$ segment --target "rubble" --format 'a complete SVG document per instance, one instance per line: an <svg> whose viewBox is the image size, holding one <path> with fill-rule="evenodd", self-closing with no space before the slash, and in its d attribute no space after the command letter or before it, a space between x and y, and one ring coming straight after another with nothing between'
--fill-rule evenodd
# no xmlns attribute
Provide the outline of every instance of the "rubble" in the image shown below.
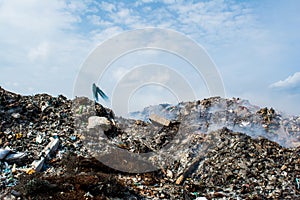
<svg viewBox="0 0 300 200"><path fill-rule="evenodd" d="M149 119L151 122L160 124L164 126L169 126L170 124L170 120L168 120L155 114L151 114L149 117Z"/></svg>
<svg viewBox="0 0 300 200"><path fill-rule="evenodd" d="M271 108L261 108L251 105L248 101L236 98L228 99L217 97L191 102L182 102L177 105L164 104L147 107L143 111L132 113L133 120L115 116L112 111L85 97L78 97L71 101L61 95L56 98L46 94L23 96L9 92L0 88L0 173L1 187L0 198L23 199L171 199L300 199L299 183L300 175L300 116L287 116ZM146 163L152 164L155 168L149 168Z"/></svg>
<svg viewBox="0 0 300 200"><path fill-rule="evenodd" d="M107 118L103 117L96 116L92 116L88 118L88 124L87 128L89 129L94 128L96 128L96 126L100 126L103 130L103 131L107 131L111 129L111 124L109 120Z"/></svg>

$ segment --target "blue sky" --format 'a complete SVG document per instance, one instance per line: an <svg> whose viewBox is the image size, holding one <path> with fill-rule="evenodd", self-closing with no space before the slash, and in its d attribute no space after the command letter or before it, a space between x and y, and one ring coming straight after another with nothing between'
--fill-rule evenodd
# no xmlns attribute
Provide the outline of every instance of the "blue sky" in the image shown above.
<svg viewBox="0 0 300 200"><path fill-rule="evenodd" d="M300 50L300 2L288 0L224 1L220 0L204 1L146 0L134 2L130 1L107 1L85 0L80 1L48 0L0 0L0 85L6 89L23 94L48 93L54 95L63 94L71 98L73 94L74 83L83 63L90 53L102 42L115 35L127 30L149 27L155 27L171 29L185 34L204 47L217 66L223 80L226 91L227 97L242 97L259 106L272 106L279 110L292 114L300 114ZM131 99L133 110L143 105L162 101L160 93L148 87L148 92L142 91L137 92L137 96ZM117 79L123 73L122 68L112 72L111 77ZM109 93L111 87L107 84L102 87ZM187 79L194 80L188 73L182 73ZM197 98L207 97L207 94L199 94Z"/></svg>

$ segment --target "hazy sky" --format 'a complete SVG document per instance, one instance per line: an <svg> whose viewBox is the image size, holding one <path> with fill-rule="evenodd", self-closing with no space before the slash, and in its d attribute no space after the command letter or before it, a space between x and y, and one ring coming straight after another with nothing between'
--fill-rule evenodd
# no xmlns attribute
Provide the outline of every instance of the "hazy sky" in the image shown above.
<svg viewBox="0 0 300 200"><path fill-rule="evenodd" d="M70 1L58 0L0 0L0 86L17 93L25 94L48 93L56 96L62 93L72 99L73 95L74 83L83 63L90 53L102 42L119 33L137 28L154 27L165 28L177 31L186 35L204 47L216 65L224 82L227 97L242 97L259 106L272 106L279 110L300 115L300 1L277 0L231 1L214 0L210 1L182 1L168 0L118 1L74 0ZM167 99L163 99L161 94L163 90L148 85L142 90L137 91L130 101L132 110L138 109L143 105L164 101L168 101L170 94L165 95ZM138 56L136 55L119 60L119 67L107 72L109 77L116 80L113 84L126 72L128 65L141 65L142 56L146 64L151 61L153 52L145 52ZM181 63L182 76L202 88L204 84L201 79L193 77L188 68ZM99 81L100 87L110 95L113 85ZM197 98L207 97L207 93L198 92ZM140 59L137 63L133 62L136 57ZM166 64L163 59L157 61Z"/></svg>

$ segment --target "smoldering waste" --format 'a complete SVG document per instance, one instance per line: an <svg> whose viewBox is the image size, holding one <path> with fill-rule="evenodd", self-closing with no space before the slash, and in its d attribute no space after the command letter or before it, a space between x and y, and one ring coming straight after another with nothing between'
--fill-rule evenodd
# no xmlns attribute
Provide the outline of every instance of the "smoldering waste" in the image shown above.
<svg viewBox="0 0 300 200"><path fill-rule="evenodd" d="M142 111L132 113L131 118L116 117L112 111L84 97L80 97L70 100L61 95L56 98L46 94L23 96L9 92L0 87L0 148L1 186L1 199L160 199L300 199L300 117L283 115L272 108L261 108L251 105L248 101L234 98L226 99L215 97L198 101L180 103L176 105L163 104L146 108Z"/></svg>

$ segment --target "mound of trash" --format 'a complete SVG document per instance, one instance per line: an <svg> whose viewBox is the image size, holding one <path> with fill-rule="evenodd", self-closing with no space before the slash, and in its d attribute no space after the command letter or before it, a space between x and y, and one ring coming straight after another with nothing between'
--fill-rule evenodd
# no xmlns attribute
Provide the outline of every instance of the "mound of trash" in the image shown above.
<svg viewBox="0 0 300 200"><path fill-rule="evenodd" d="M142 111L131 113L131 119L115 116L113 111L85 97L80 97L70 100L61 95L55 97L45 94L39 94L32 96L24 96L7 91L0 87L0 149L1 199L171 199L300 199L300 116L287 116L270 108L259 108L240 98L226 99L216 97L190 102L183 102L176 105L163 104L146 108Z"/></svg>

